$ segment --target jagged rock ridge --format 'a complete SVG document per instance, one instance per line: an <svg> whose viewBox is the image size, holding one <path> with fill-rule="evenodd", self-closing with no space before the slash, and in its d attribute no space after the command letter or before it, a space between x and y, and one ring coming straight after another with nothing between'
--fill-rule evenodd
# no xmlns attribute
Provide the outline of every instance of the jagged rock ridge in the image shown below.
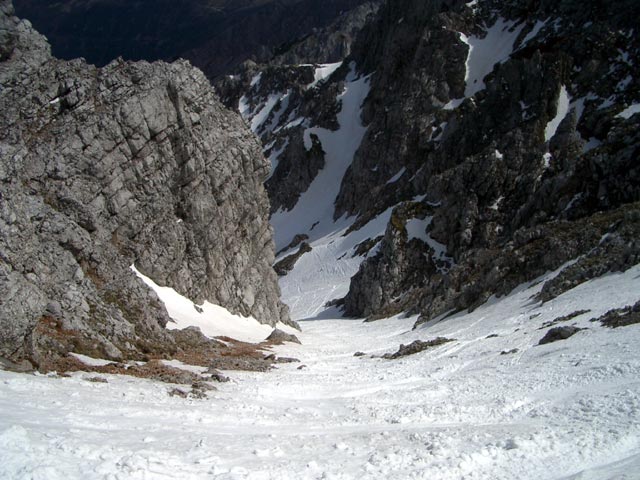
<svg viewBox="0 0 640 480"><path fill-rule="evenodd" d="M0 181L2 198L0 212L0 357L28 358L37 364L44 356L65 353L66 349L117 359L171 351L175 342L163 327L170 319L156 296L128 269L132 264L159 284L169 286L198 303L209 300L234 312L274 325L289 318L287 308L281 303L273 264L274 253L268 217L268 200L261 184L269 171L258 144L238 116L221 105L204 75L184 61L172 64L113 62L100 70L79 60L69 62L52 59L47 41L28 24L14 17L11 2L1 1L0 56Z"/></svg>

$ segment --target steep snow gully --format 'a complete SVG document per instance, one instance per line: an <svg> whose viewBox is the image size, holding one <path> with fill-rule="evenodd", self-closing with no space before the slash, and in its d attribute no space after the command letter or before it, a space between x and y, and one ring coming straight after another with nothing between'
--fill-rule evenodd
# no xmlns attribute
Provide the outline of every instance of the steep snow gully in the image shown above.
<svg viewBox="0 0 640 480"><path fill-rule="evenodd" d="M584 284L543 305L531 299L543 285L536 281L501 299L495 299L470 314L460 314L412 330L413 318L394 318L372 323L344 319L302 320L301 344L276 347L277 354L299 357L301 363L282 365L268 374L233 372L233 380L202 401L167 396L168 386L141 379L107 375L109 384L87 382L88 374L77 373L68 378L0 372L0 478L50 480L76 478L125 479L381 479L635 479L640 471L640 359L637 353L640 331L636 326L610 329L589 321L614 306L622 306L636 300L640 285L640 266L621 274L611 274ZM544 324L579 310L589 310L569 321L584 329L565 341L538 346ZM398 360L382 359L380 355L397 349L397 345L440 336L456 340Z"/></svg>

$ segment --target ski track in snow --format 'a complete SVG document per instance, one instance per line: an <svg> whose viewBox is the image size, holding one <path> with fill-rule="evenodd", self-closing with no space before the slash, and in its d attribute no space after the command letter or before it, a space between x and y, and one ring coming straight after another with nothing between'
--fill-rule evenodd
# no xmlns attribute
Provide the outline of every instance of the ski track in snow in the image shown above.
<svg viewBox="0 0 640 480"><path fill-rule="evenodd" d="M338 313L334 310L328 310L324 306L328 301L344 297L349 290L350 278L356 274L365 257L354 255L354 249L360 243L383 234L391 216L393 206L382 213L358 230L346 235L348 224L344 218L334 224L327 222L327 226L332 226L337 230L323 237L310 241L313 250L300 258L296 263L293 270L279 280L283 298L290 308L292 317L297 319L332 318ZM286 251L277 260L288 255L292 251Z"/></svg>
<svg viewBox="0 0 640 480"><path fill-rule="evenodd" d="M269 373L230 372L233 382L223 384L204 401L167 396L168 385L129 377L105 375L109 384L84 381L91 374L77 373L68 378L0 372L0 479L14 479L334 479L637 479L640 468L640 325L610 330L588 321L610 309L636 302L640 291L640 265L622 274L611 274L586 283L543 305L531 298L543 285L524 286L503 299L493 299L472 313L460 313L440 322L433 321L412 331L414 318L398 318L370 323L353 320L319 320L303 322L302 345L290 344L277 348L278 354L298 357L306 367L298 371L299 364L284 364ZM536 347L546 330L541 324L580 309L592 310L569 321L587 329L566 340ZM441 336L457 340L396 361L352 356L357 350L377 355L397 349L398 344ZM516 348L519 352L504 356L499 352Z"/></svg>

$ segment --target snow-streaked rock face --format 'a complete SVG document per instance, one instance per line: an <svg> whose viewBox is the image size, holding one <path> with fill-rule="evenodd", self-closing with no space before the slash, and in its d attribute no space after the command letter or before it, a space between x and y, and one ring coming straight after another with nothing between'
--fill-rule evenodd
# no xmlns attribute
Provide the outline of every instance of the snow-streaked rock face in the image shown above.
<svg viewBox="0 0 640 480"><path fill-rule="evenodd" d="M185 62L147 64L116 61L99 70L79 60L66 62L50 58L47 42L24 21L13 18L10 3L3 0L1 26L3 46L0 67L0 182L3 190L0 211L0 356L28 357L37 364L40 357L70 349L115 358L149 352L170 352L173 343L163 326L170 320L158 298L128 268L132 264L160 285L171 287L197 304L207 301L269 325L288 320L288 310L280 301L276 276L271 266L274 257L267 198L262 182L270 171L258 144L238 115L224 109L203 74Z"/></svg>
<svg viewBox="0 0 640 480"><path fill-rule="evenodd" d="M246 111L249 122L258 117L261 127L256 128L275 168L267 183L279 249L297 235L308 235L313 252L303 255L281 284L285 292L305 292L319 300L334 286L333 306L343 304L348 315L379 318L404 311L422 313L421 322L450 310L475 308L494 294L503 295L518 285L581 255L587 256L568 273L566 286L609 269L627 269L639 260L637 203L640 198L640 179L637 166L638 128L638 78L634 69L640 59L638 14L623 14L618 6L593 1L581 6L572 1L530 3L523 0L479 2L402 0L384 3L377 16L364 27L353 46L352 53L331 76L315 84L310 78L326 66L253 66L243 84L262 73L260 84L245 88L241 104L254 106ZM346 123L340 95L347 85L350 65L355 65L358 77L368 78L368 91L352 120L366 129L355 150L341 147L347 171L335 170L331 152ZM352 247L347 253L335 248L335 233L350 235L384 214L390 224L358 242L339 242ZM337 298L345 284L329 271L352 276L354 255L360 265L344 300ZM311 277L320 270L328 286L307 290L298 279ZM322 182L326 199L304 203ZM326 203L333 212L333 223L326 229ZM627 12L638 12L638 2L625 1ZM271 100L273 92L280 92L282 111ZM304 94L286 96L295 84ZM332 136L311 135L331 130ZM335 184L341 185L334 202ZM607 232L613 236L600 243ZM604 248L608 254L593 253Z"/></svg>
<svg viewBox="0 0 640 480"><path fill-rule="evenodd" d="M365 260L345 302L348 314L382 316L408 309L423 313L423 320L447 311L474 307L494 294L502 294L545 269L555 268L579 254L590 254L615 220L630 225L624 234L616 225L618 240L631 246L631 260L621 268L627 268L638 259L637 224L632 213L637 207L598 217L593 215L640 199L637 160L632 152L640 142L633 117L620 121L614 116L637 100L637 80L632 71L640 53L636 22L621 14L617 6L594 5L591 9L603 10L596 20L572 2L542 3L482 1L470 6L457 2L422 2L408 0L385 5L377 22L369 27L354 48L354 57L372 74L371 93L363 108L367 134L343 182L336 212L366 217L417 196L434 206L427 234L444 247L454 266L446 271L397 264L397 251L417 248L387 236L378 256ZM408 170L390 189L385 178L402 166ZM603 142L586 154L584 146L591 137ZM434 250L426 241L420 250L433 259ZM597 38L598 61L594 61L592 42ZM610 265L594 268L605 272ZM568 36L577 42L563 42Z"/></svg>

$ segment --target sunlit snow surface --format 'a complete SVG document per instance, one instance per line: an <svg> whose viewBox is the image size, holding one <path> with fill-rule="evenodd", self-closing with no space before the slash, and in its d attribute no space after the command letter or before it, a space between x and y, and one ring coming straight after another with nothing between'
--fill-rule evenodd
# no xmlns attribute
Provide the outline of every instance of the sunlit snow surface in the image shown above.
<svg viewBox="0 0 640 480"><path fill-rule="evenodd" d="M465 96L470 97L479 91L485 88L483 80L493 69L495 65L506 61L513 51L515 42L524 25L515 26L515 22L506 20L502 18L498 18L493 26L487 29L484 37L469 36L466 42L469 46L469 52L467 60L467 67Z"/></svg>
<svg viewBox="0 0 640 480"><path fill-rule="evenodd" d="M312 88L325 80L329 77L341 66L343 62L336 62L338 63L326 64L322 64L316 67L314 73L314 81L306 88Z"/></svg>
<svg viewBox="0 0 640 480"><path fill-rule="evenodd" d="M300 258L292 271L280 283L283 295L291 309L293 318L311 318L320 315L331 315L323 306L327 301L340 298L347 293L350 277L356 273L364 257L353 257L353 249L358 243L383 234L391 213L390 209L371 221L363 228L347 237L343 236L355 219L343 218L334 221L335 201L339 193L341 180L349 167L366 131L362 123L360 115L362 105L369 92L369 77L358 76L353 62L343 88L337 99L341 105L341 110L336 117L340 128L334 131L318 127L307 128L304 133L305 146L308 150L312 146L311 135L316 135L325 153L325 165L306 191L302 193L295 207L289 211L278 210L271 218L277 252L288 245L296 234L306 234L313 250ZM285 251L280 258L293 252Z"/></svg>
<svg viewBox="0 0 640 480"><path fill-rule="evenodd" d="M368 92L368 77L357 78L353 67L340 98L339 131L309 128L304 135L308 145L314 132L326 153L327 164L292 212L279 212L274 219L279 249L297 233L307 233L312 248L279 283L294 318L302 320L301 345L276 346L276 353L301 359L301 363L283 364L270 373L228 372L232 379L202 401L168 396L169 384L106 374L109 384L85 381L94 374L74 373L68 378L0 372L0 479L105 479L343 480L572 479L640 479L640 324L611 330L589 321L610 309L632 304L640 299L640 266L585 283L544 305L533 298L550 274L502 299L493 299L470 314L462 312L412 329L416 319L399 317L371 323L335 318L337 310L324 307L325 301L342 297L364 257L352 257L356 244L383 234L392 212L388 209L359 230L345 235L354 218L333 221L333 205L342 179L366 130L359 120L361 104ZM180 327L199 324L208 335L229 335L229 327L244 329L241 319L204 304L201 314L189 300L148 280ZM542 325L578 310L591 310L567 322L587 329L566 340L537 347L548 328ZM440 335L456 341L395 361L373 358L417 339L430 340ZM426 231L429 219L409 221L408 234L431 245L441 257L447 256L443 245L435 244ZM258 338L272 330L253 321L248 332ZM84 361L100 365L101 361L78 356ZM173 360L170 365L194 370ZM619 116L635 113L633 105ZM198 323L215 317L219 323ZM251 84L258 85L262 77L256 76ZM360 350L368 356L353 357Z"/></svg>
<svg viewBox="0 0 640 480"><path fill-rule="evenodd" d="M192 326L199 327L203 334L210 337L221 336L226 336L243 341L257 343L262 341L273 331L273 327L262 324L253 318L233 314L223 307L206 302L201 305L196 305L190 300L169 287L163 287L158 285L151 279L139 272L135 267L131 265L131 270L149 286L153 289L164 304L173 322L167 324L167 329L182 329Z"/></svg>
<svg viewBox="0 0 640 480"><path fill-rule="evenodd" d="M628 107L617 115L615 116L621 118L628 119L630 118L637 113L640 113L640 104L632 104L632 105Z"/></svg>
<svg viewBox="0 0 640 480"><path fill-rule="evenodd" d="M439 323L412 331L413 319L398 318L365 324L351 320L324 320L303 322L302 345L279 346L278 353L298 357L307 368L298 369L299 364L284 364L268 374L232 372L233 382L221 385L203 401L168 396L170 386L141 379L107 375L108 384L84 381L90 374L74 373L69 379L0 372L0 479L132 479L443 479L638 479L640 461L640 325L610 330L588 320L610 309L637 301L640 290L640 266L621 274L611 274L585 284L543 305L531 300L542 284L523 289L468 314L459 314ZM354 351L378 354L396 349L399 343L444 336L458 341L395 361L353 356ZM587 329L564 341L535 347L546 331L541 324L580 309L592 311L569 321ZM514 349L519 352L502 356L499 352Z"/></svg>
<svg viewBox="0 0 640 480"><path fill-rule="evenodd" d="M354 248L361 242L383 235L391 216L392 208L389 208L362 228L346 236L348 224L343 220L334 224L327 222L327 226L333 224L336 230L309 242L314 250L303 255L296 263L294 269L280 280L283 301L290 307L292 319L328 318L335 317L337 313L334 309L323 306L329 301L344 297L349 289L350 278L356 274L364 257L354 256ZM281 257L287 256L287 251Z"/></svg>

